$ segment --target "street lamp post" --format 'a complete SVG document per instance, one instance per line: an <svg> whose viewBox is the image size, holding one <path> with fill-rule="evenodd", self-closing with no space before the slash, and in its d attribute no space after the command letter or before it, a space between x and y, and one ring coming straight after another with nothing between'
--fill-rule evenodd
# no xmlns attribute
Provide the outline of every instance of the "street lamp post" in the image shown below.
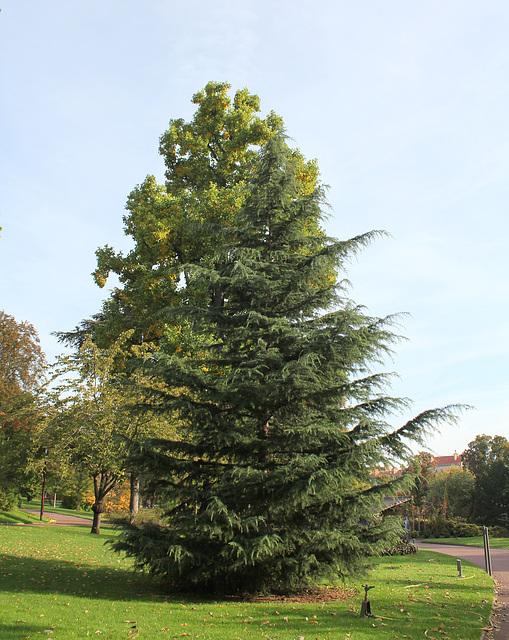
<svg viewBox="0 0 509 640"><path fill-rule="evenodd" d="M46 483L47 461L48 450L46 447L44 450L44 461L43 474L42 493L41 500L40 517L40 521L43 521L44 508L45 492Z"/></svg>

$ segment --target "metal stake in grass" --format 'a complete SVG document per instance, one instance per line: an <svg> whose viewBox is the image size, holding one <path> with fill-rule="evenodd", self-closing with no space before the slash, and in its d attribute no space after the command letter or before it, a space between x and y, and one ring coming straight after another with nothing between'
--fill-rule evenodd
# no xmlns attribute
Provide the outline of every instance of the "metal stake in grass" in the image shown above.
<svg viewBox="0 0 509 640"><path fill-rule="evenodd" d="M360 616L361 618L368 617L374 617L371 611L370 601L368 599L368 591L374 587L374 585L370 586L366 585L361 585L365 591L365 597L361 605L361 609Z"/></svg>
<svg viewBox="0 0 509 640"><path fill-rule="evenodd" d="M458 577L463 577L462 574L462 570L461 559L457 559L457 563Z"/></svg>

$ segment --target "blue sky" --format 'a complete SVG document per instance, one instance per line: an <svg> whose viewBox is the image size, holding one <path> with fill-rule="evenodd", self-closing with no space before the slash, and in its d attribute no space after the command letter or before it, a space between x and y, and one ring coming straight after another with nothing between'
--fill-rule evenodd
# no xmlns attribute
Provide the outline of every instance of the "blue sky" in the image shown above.
<svg viewBox="0 0 509 640"><path fill-rule="evenodd" d="M164 165L157 151L159 137L172 117L192 118L191 96L211 80L231 82L233 90L244 87L260 96L263 115L273 109L285 119L287 131L307 158L317 158L332 208L326 231L342 239L373 229L384 229L392 235L369 248L350 267L351 297L376 316L406 311L401 332L407 337L386 369L400 374L392 393L414 399L412 413L456 402L477 407L463 415L458 426L447 426L428 440L431 450L441 455L463 450L478 433L509 435L509 266L507 205L509 201L509 4L504 0L315 0L264 0L172 1L94 0L84 3L46 0L3 0L0 16L0 52L2 141L0 151L0 310L34 324L50 361L62 350L50 332L69 329L98 310L107 292L96 287L90 275L95 265L95 249L107 243L124 251L129 245L121 227L127 194L150 173L163 182Z"/></svg>

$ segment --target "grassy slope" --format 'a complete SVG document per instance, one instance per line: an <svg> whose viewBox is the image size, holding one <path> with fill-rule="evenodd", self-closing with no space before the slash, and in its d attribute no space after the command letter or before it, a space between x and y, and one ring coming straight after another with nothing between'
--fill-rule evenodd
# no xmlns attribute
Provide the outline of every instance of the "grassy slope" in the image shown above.
<svg viewBox="0 0 509 640"><path fill-rule="evenodd" d="M104 543L112 534L109 530L98 536L89 535L87 527L0 527L0 588L3 593L0 615L0 639L7 640L49 637L59 640L94 637L110 640L142 638L193 638L247 640L254 638L292 640L302 636L305 640L347 638L351 640L383 640L429 638L456 640L478 640L489 615L492 599L492 581L484 572L469 565L465 567L465 578L457 578L455 559L422 550L418 555L382 559L368 579L375 587L370 593L373 612L383 618L359 619L362 588L359 583L351 585L358 588L357 595L349 599L328 603L201 601L166 595L153 586L144 574L133 572L131 563L108 550Z"/></svg>
<svg viewBox="0 0 509 640"><path fill-rule="evenodd" d="M0 524L34 524L40 522L40 515L31 514L15 509L8 512L0 512ZM49 522L50 518L44 517L42 522Z"/></svg>
<svg viewBox="0 0 509 640"><path fill-rule="evenodd" d="M482 536L475 536L477 537L454 538L427 538L422 541L426 542L440 544L461 545L483 547L483 540ZM509 549L509 538L498 538L490 537L489 542L491 548L498 548Z"/></svg>

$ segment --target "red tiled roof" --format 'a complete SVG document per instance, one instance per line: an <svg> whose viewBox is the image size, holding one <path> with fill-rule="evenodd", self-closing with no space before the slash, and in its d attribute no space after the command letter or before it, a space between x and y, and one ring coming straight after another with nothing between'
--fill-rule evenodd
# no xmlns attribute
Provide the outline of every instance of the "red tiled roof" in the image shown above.
<svg viewBox="0 0 509 640"><path fill-rule="evenodd" d="M380 475L385 476L397 476L401 475L404 471L403 469L391 468L386 469L382 469L376 468L373 475L378 476Z"/></svg>
<svg viewBox="0 0 509 640"><path fill-rule="evenodd" d="M442 467L461 466L462 460L461 454L454 453L453 455L445 456L435 456L434 461L435 467ZM376 477L381 476L388 476L395 477L401 475L406 471L404 469L390 468L386 468L384 469L376 468L372 474Z"/></svg>
<svg viewBox="0 0 509 640"><path fill-rule="evenodd" d="M455 455L445 456L436 456L434 459L436 466L442 466L461 465L462 456L456 453Z"/></svg>

